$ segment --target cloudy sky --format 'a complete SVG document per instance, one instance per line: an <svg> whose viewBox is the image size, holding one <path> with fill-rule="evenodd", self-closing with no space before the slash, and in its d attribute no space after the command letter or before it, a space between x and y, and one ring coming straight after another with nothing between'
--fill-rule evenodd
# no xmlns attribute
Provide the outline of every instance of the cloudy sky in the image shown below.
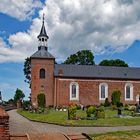
<svg viewBox="0 0 140 140"><path fill-rule="evenodd" d="M105 59L114 59L118 58L122 59L127 62L130 66L135 67L140 67L140 21L140 0L45 0L9 0L1 0L0 5L0 91L2 91L3 98L6 100L13 97L16 88L21 88L25 93L27 98L30 92L28 85L24 82L23 67L24 59L32 54L36 51L38 46L37 35L39 34L42 22L42 18L43 12L45 15L45 24L49 38L48 42L49 52L55 56L57 61L61 62L67 58L71 54L75 53L80 50L85 49L89 49L93 51L95 58L96 65L102 60Z"/></svg>

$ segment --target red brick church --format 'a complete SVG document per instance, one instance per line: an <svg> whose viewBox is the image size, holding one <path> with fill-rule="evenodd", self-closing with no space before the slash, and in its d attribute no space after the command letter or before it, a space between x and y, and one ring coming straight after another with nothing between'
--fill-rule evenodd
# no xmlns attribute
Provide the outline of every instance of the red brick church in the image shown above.
<svg viewBox="0 0 140 140"><path fill-rule="evenodd" d="M41 93L45 93L46 102L46 106L53 105L53 106L64 105L68 105L69 103L73 103L85 105L99 104L105 101L105 98L108 98L111 102L111 95L114 90L120 90L122 94L121 95L121 101L125 104L133 104L138 103L139 99L140 89L140 68L117 67L103 66L79 65L75 65L55 64L55 57L48 52L47 42L49 38L46 32L44 22L44 18L41 30L38 36L39 44L38 50L31 57L31 99L33 106L37 106L37 95Z"/></svg>

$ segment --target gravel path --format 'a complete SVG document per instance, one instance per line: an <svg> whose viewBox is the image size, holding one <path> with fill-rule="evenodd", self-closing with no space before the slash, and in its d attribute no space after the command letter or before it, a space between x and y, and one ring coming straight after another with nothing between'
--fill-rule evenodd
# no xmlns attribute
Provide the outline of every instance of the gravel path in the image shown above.
<svg viewBox="0 0 140 140"><path fill-rule="evenodd" d="M12 111L8 111L8 113L10 117L9 124L10 122L10 133L13 134L33 133L37 133L52 132L73 133L82 133L82 132L90 134L91 133L100 133L116 131L133 130L140 130L140 126L127 126L109 127L67 127L55 125L45 123L41 123L35 122L30 121L17 113L16 110L10 110Z"/></svg>

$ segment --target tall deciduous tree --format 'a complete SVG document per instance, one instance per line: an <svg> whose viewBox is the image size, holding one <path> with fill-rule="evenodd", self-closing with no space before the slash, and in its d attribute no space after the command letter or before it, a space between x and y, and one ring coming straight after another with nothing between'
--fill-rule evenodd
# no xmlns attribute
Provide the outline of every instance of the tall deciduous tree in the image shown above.
<svg viewBox="0 0 140 140"><path fill-rule="evenodd" d="M14 96L14 102L15 104L18 100L22 101L25 96L22 90L17 88Z"/></svg>
<svg viewBox="0 0 140 140"><path fill-rule="evenodd" d="M104 66L113 66L124 67L128 67L128 64L124 62L125 61L118 59L114 59L116 60L104 60L99 63L99 65Z"/></svg>
<svg viewBox="0 0 140 140"><path fill-rule="evenodd" d="M83 65L95 65L93 53L89 50L82 50L80 51L79 51L75 54L70 55L64 62L64 64L68 64Z"/></svg>
<svg viewBox="0 0 140 140"><path fill-rule="evenodd" d="M30 58L26 58L24 64L24 69L23 69L25 77L25 82L29 84L29 87L31 87L31 59Z"/></svg>

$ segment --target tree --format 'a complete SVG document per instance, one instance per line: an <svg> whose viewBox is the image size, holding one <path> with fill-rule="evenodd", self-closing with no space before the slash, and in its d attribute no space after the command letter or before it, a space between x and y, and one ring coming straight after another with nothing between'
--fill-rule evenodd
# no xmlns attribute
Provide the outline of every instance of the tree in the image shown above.
<svg viewBox="0 0 140 140"><path fill-rule="evenodd" d="M25 96L22 90L21 90L17 88L14 96L14 103L15 103L20 100L21 102Z"/></svg>
<svg viewBox="0 0 140 140"><path fill-rule="evenodd" d="M38 108L39 107L45 107L45 102L46 102L45 98L45 94L43 93L41 93L37 95Z"/></svg>
<svg viewBox="0 0 140 140"><path fill-rule="evenodd" d="M27 57L25 60L24 65L24 70L23 68L24 74L26 79L24 81L29 84L29 87L31 87L31 59Z"/></svg>
<svg viewBox="0 0 140 140"><path fill-rule="evenodd" d="M82 50L80 51L79 51L75 54L70 55L64 62L64 64L68 64L83 65L95 65L94 61L94 57L92 52L89 50Z"/></svg>
<svg viewBox="0 0 140 140"><path fill-rule="evenodd" d="M120 103L121 92L118 90L115 91L114 90L111 97L112 101L112 105L118 105L116 104Z"/></svg>
<svg viewBox="0 0 140 140"><path fill-rule="evenodd" d="M128 67L128 64L124 62L125 61L118 59L114 59L116 60L104 60L99 63L100 66L113 66L124 67Z"/></svg>

